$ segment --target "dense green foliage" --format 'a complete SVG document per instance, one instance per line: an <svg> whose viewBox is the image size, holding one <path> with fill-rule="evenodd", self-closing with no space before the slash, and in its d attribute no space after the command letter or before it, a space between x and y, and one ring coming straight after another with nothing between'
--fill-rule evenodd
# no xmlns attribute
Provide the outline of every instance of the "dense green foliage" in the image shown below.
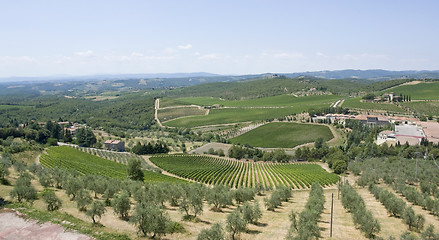
<svg viewBox="0 0 439 240"><path fill-rule="evenodd" d="M40 96L22 100L18 102L8 98L0 97L0 101L9 104L14 104L18 106L31 106L26 108L20 107L12 108L1 110L0 119L0 127L8 127L6 126L16 127L20 124L28 123L33 120L42 121L48 121L62 119L74 122L85 123L92 127L101 127L111 132L114 128L135 129L148 129L153 122L154 114L154 98L148 97L138 94L131 94L111 100L93 101L89 99L75 98L67 98L63 96Z"/></svg>
<svg viewBox="0 0 439 240"><path fill-rule="evenodd" d="M310 187L313 182L317 182L324 186L330 185L336 183L339 179L337 175L328 173L322 168L315 164L281 163L247 162L204 156L192 155L169 155L167 156L157 156L149 158L152 162L161 168L176 175L199 182L210 184L223 184L231 187L248 186L256 187L257 183L261 183L266 187L274 187L278 185L290 186L294 188L303 188Z"/></svg>
<svg viewBox="0 0 439 240"><path fill-rule="evenodd" d="M168 153L170 151L169 148L166 143L158 142L154 144L153 145L150 141L148 144L144 144L144 145L139 142L131 149L131 153L132 152L139 155L152 154L164 153Z"/></svg>
<svg viewBox="0 0 439 240"><path fill-rule="evenodd" d="M229 140L233 143L247 144L256 147L279 148L291 148L305 143L314 142L317 138L322 138L326 141L331 139L333 136L330 130L327 126L306 124L288 123L269 123L252 130Z"/></svg>

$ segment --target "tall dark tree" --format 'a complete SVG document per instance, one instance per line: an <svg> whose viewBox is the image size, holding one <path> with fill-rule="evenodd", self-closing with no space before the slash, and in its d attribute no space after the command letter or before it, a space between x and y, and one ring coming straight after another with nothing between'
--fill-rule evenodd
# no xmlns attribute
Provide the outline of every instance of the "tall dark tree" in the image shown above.
<svg viewBox="0 0 439 240"><path fill-rule="evenodd" d="M91 129L85 128L79 128L76 133L76 137L78 144L79 145L85 147L89 147L93 146L96 142L96 138L94 134Z"/></svg>
<svg viewBox="0 0 439 240"><path fill-rule="evenodd" d="M128 178L132 180L139 181L143 181L144 179L144 174L142 170L141 163L139 159L131 159L128 161L127 172Z"/></svg>

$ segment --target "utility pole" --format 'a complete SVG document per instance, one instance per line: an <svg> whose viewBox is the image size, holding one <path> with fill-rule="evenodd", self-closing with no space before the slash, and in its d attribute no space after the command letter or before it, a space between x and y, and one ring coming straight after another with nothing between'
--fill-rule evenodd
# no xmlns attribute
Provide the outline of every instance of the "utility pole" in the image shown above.
<svg viewBox="0 0 439 240"><path fill-rule="evenodd" d="M332 239L332 231L333 227L332 229L333 223L333 205L334 195L332 192L331 197L331 214L330 229L330 236Z"/></svg>

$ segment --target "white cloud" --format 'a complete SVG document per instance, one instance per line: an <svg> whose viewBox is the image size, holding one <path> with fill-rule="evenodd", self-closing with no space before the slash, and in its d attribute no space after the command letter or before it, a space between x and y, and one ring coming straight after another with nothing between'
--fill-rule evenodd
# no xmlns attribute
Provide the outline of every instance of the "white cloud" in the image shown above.
<svg viewBox="0 0 439 240"><path fill-rule="evenodd" d="M212 54L214 53L211 54L207 54L199 56L198 59L203 60L208 60L217 59L220 57L216 54Z"/></svg>
<svg viewBox="0 0 439 240"><path fill-rule="evenodd" d="M301 59L306 57L301 53L293 53L283 52L277 53L263 52L261 55L262 58L267 58L284 59Z"/></svg>
<svg viewBox="0 0 439 240"><path fill-rule="evenodd" d="M76 52L75 54L76 56L87 57L94 56L94 55L93 51L89 50L82 52Z"/></svg>
<svg viewBox="0 0 439 240"><path fill-rule="evenodd" d="M186 44L188 45L179 45L178 48L181 49L186 50L192 48L192 45L190 44Z"/></svg>
<svg viewBox="0 0 439 240"><path fill-rule="evenodd" d="M132 52L131 55L133 57L144 57L144 54L137 52Z"/></svg>
<svg viewBox="0 0 439 240"><path fill-rule="evenodd" d="M320 57L328 58L329 56L321 52L317 52L316 54L319 58Z"/></svg>

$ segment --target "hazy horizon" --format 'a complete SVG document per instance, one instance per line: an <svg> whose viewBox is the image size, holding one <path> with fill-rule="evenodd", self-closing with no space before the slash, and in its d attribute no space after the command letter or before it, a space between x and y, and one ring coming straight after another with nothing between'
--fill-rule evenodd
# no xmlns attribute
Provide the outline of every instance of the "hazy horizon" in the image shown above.
<svg viewBox="0 0 439 240"><path fill-rule="evenodd" d="M0 78L19 77L44 77L60 75L78 76L128 74L183 73L203 72L225 75L235 75L269 73L284 73L352 69L384 69L392 71L417 70L438 70L439 62L439 34L435 30L439 17L435 12L439 5L437 1L370 1L364 2L342 1L315 1L311 2L293 1L232 1L208 2L192 1L132 1L128 2L110 1L79 1L71 2L43 1L5 2L1 3L0 25L3 33L0 39Z"/></svg>

